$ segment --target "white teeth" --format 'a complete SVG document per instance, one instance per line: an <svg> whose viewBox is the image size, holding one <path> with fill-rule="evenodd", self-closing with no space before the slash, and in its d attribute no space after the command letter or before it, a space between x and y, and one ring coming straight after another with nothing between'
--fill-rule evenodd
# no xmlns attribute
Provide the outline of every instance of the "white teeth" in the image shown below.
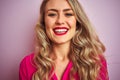
<svg viewBox="0 0 120 80"><path fill-rule="evenodd" d="M55 29L55 32L66 32L68 30L66 29Z"/></svg>

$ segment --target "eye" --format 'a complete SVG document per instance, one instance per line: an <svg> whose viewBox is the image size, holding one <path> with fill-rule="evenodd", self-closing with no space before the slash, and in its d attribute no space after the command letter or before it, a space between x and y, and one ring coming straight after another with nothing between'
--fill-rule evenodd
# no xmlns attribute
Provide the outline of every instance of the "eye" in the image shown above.
<svg viewBox="0 0 120 80"><path fill-rule="evenodd" d="M68 17L73 16L73 13L65 13L65 16Z"/></svg>
<svg viewBox="0 0 120 80"><path fill-rule="evenodd" d="M55 13L51 13L47 15L51 17L57 16L56 15Z"/></svg>

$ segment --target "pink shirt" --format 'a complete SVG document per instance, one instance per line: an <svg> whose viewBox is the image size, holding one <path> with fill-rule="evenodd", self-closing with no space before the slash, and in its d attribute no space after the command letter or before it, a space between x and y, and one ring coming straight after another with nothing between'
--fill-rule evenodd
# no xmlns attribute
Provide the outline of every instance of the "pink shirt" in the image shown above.
<svg viewBox="0 0 120 80"><path fill-rule="evenodd" d="M33 58L34 54L33 53L27 56L21 61L19 71L19 80L32 80L32 76L35 71L37 70L35 66L34 65ZM106 62L104 59L102 62L102 66L100 70L100 76L102 80L108 80L110 79L105 79L106 75L105 73L107 72L107 67ZM70 61L67 66L63 74L62 79L63 80L70 80L69 77L70 73L69 75L70 69L72 68L72 64L73 65L71 61ZM78 75L77 72L74 76L75 80L80 80ZM56 75L54 74L51 79L52 80L58 80Z"/></svg>

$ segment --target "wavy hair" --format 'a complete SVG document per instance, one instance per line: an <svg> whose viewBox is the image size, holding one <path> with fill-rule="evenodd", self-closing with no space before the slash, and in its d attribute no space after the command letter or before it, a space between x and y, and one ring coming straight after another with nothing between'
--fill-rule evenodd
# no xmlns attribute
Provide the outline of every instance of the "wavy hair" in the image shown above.
<svg viewBox="0 0 120 80"><path fill-rule="evenodd" d="M101 41L99 39L94 29L93 29L91 24L82 8L82 7L78 1L79 0L67 0L72 9L75 14L75 15L77 22L76 27L77 27L75 36L72 38L71 43L71 50L69 55L68 53L69 58L73 63L73 67L72 67L70 75L71 75L71 79L73 79L73 74L77 71L80 76L80 80L95 80L98 78L101 65L100 55L101 56L104 58L104 57L102 53L105 51L105 48ZM35 29L36 33L36 40L35 55L34 60L37 67L37 71L33 74L32 80L48 80L51 78L53 71L52 72L54 64L52 59L50 58L50 54L52 46L52 43L47 36L45 30L44 17L45 13L45 9L46 3L50 0L43 0L43 1L40 8L40 18L38 23L37 24Z"/></svg>

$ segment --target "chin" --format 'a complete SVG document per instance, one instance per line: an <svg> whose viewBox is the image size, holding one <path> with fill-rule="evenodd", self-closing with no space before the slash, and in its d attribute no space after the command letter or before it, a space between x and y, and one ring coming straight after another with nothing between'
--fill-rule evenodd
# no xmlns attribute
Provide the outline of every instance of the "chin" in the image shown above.
<svg viewBox="0 0 120 80"><path fill-rule="evenodd" d="M55 41L54 44L59 44L57 45L65 44L69 44L71 42L69 41Z"/></svg>

